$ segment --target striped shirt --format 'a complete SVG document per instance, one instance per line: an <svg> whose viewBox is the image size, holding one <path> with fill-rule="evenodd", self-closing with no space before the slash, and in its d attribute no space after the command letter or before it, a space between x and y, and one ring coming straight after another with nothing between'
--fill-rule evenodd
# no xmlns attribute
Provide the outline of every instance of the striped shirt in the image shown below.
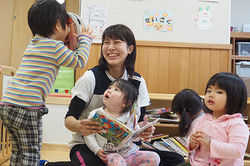
<svg viewBox="0 0 250 166"><path fill-rule="evenodd" d="M92 39L82 34L78 36L79 48L74 52L67 48L62 41L59 41L42 37L43 36L36 35L30 42L23 55L21 63L18 70L11 83L7 88L3 96L1 104L16 105L33 109L41 107L45 105L45 99L53 85L57 75L60 66L75 68L83 68L87 63Z"/></svg>

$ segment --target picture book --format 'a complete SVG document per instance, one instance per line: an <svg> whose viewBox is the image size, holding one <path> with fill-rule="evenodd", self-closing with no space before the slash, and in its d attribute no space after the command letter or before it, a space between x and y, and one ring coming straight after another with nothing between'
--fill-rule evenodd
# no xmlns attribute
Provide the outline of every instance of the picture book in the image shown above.
<svg viewBox="0 0 250 166"><path fill-rule="evenodd" d="M135 131L132 129L131 129L124 124L118 120L103 112L99 110L97 110L97 111L93 117L92 116L92 120L97 121L102 127L101 131L99 134L106 138L116 146L118 147L122 147L123 145L131 142L139 136L142 132L156 123L159 119L157 119L152 122L150 122L144 126L139 129Z"/></svg>
<svg viewBox="0 0 250 166"><path fill-rule="evenodd" d="M152 146L156 149L160 150L165 151L175 152L180 154L184 157L187 157L189 153L188 154L188 150L184 148L181 144L172 137L167 138L163 139L162 139L158 141L153 142Z"/></svg>

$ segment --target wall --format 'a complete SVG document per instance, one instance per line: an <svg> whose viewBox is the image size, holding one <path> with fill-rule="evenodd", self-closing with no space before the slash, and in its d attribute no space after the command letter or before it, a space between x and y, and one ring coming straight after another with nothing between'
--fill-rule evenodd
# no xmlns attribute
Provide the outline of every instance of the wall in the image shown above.
<svg viewBox="0 0 250 166"><path fill-rule="evenodd" d="M11 50L11 64L9 64L13 67L18 68L22 58L23 53L27 46L29 42L32 37L32 34L30 29L28 25L28 22L27 17L28 11L31 6L35 1L36 0L25 0L25 3L22 2L24 1L15 0L15 10L14 12L15 16L13 22L13 26Z"/></svg>
<svg viewBox="0 0 250 166"><path fill-rule="evenodd" d="M64 124L64 120L66 113L68 109L68 104L63 105L53 104L47 104L46 106L48 107L49 111L49 113L48 114L43 116L43 134L42 141L43 143L60 144L67 144L71 139L72 138L71 133L65 126Z"/></svg>
<svg viewBox="0 0 250 166"><path fill-rule="evenodd" d="M11 0L5 1L1 0L0 3L0 8L1 28L0 35L2 40L0 42L0 48L1 52L0 56L1 62L0 60L0 65L6 65L11 66L15 68L18 68L24 51L28 44L28 43L32 36L31 32L28 26L27 20L27 16L28 10L30 7L35 1L36 0L27 0L23 1L17 0Z"/></svg>
<svg viewBox="0 0 250 166"><path fill-rule="evenodd" d="M0 65L10 65L10 55L11 45L12 29L14 10L14 0L9 0L7 1L0 1L0 18L2 21L1 26L0 37L5 40L1 40L0 47L1 52L0 56L1 58Z"/></svg>
<svg viewBox="0 0 250 166"><path fill-rule="evenodd" d="M104 4L107 8L107 25L122 23L128 26L132 29L135 34L137 40L160 41L182 42L197 43L210 43L225 44L229 44L229 40L230 34L229 30L230 24L230 14L231 0L221 0L217 3L207 2L202 2L198 0L115 0L82 0L81 10L82 16L85 20L86 13L85 15L86 10L85 9L86 5L95 4ZM143 30L143 16L145 9L150 9L165 10L173 12L174 24L173 31L169 32L159 32L147 31ZM200 31L197 27L194 18L197 16L199 7L206 7L210 5L210 10L212 14L213 24L212 30L204 31Z"/></svg>
<svg viewBox="0 0 250 166"><path fill-rule="evenodd" d="M214 74L218 72L227 72L231 71L231 64L230 60L231 50L231 45L227 44L211 44L189 43L183 43L148 41L137 41L137 55L135 67L135 71L141 74L144 78L146 82L149 93L167 93L174 94L184 88L190 88L196 90L200 94L204 94L204 89L209 78ZM76 80L88 69L96 65L100 54L101 46L100 44L92 44L89 58L86 68L76 71Z"/></svg>
<svg viewBox="0 0 250 166"><path fill-rule="evenodd" d="M250 1L248 0L231 0L231 26L237 27L240 31L242 28L242 24L250 24Z"/></svg>

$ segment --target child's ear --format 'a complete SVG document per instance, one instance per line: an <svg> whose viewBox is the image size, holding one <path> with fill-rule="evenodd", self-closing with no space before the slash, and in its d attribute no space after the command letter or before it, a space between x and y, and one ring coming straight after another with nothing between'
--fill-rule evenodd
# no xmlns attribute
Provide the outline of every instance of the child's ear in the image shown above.
<svg viewBox="0 0 250 166"><path fill-rule="evenodd" d="M130 104L125 100L124 99L122 106L124 108L128 106Z"/></svg>
<svg viewBox="0 0 250 166"><path fill-rule="evenodd" d="M61 24L60 20L57 20L57 22L55 26L55 31L57 31L61 28Z"/></svg>
<svg viewBox="0 0 250 166"><path fill-rule="evenodd" d="M126 103L123 103L122 106L124 109L126 107Z"/></svg>

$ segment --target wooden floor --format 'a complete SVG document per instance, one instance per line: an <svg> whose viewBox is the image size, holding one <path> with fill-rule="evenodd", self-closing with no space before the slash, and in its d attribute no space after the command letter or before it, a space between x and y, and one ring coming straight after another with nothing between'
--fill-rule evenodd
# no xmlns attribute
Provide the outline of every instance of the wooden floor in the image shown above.
<svg viewBox="0 0 250 166"><path fill-rule="evenodd" d="M63 145L49 144L43 144L42 146L41 155L41 159L45 159L49 161L69 161L69 149L67 145ZM250 160L245 160L244 166L250 166ZM8 161L1 165L2 166L9 166L9 161Z"/></svg>
<svg viewBox="0 0 250 166"><path fill-rule="evenodd" d="M69 149L67 145L46 144L43 144L42 146L41 155L41 159L45 159L49 161L67 161L71 160L69 158ZM9 161L8 161L1 165L2 166L9 166Z"/></svg>

